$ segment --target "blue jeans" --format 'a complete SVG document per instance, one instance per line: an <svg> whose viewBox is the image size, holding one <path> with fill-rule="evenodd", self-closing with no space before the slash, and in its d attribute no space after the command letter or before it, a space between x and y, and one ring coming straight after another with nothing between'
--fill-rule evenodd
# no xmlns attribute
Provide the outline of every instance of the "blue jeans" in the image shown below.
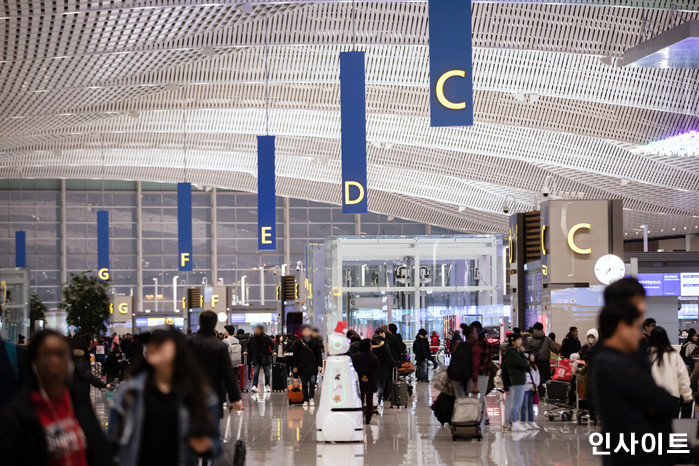
<svg viewBox="0 0 699 466"><path fill-rule="evenodd" d="M312 375L300 375L299 377L302 383L303 401L309 401L314 398L317 378L317 373Z"/></svg>
<svg viewBox="0 0 699 466"><path fill-rule="evenodd" d="M511 398L507 407L506 418L506 422L517 422L521 420L520 418L526 385L522 384L523 385L511 385L506 398Z"/></svg>
<svg viewBox="0 0 699 466"><path fill-rule="evenodd" d="M271 379L271 365L260 365L255 363L254 365L253 382L253 386L256 387L259 381L259 372L261 367L263 369L265 382L265 386L269 387Z"/></svg>
<svg viewBox="0 0 699 466"><path fill-rule="evenodd" d="M418 364L419 375L418 376L418 380L423 381L427 381L429 377L428 375L429 373L429 360L425 360L423 361L419 361Z"/></svg>
<svg viewBox="0 0 699 466"><path fill-rule="evenodd" d="M524 422L534 422L534 408L533 410L534 402L534 396L535 392L531 390L525 390L521 411L520 420Z"/></svg>

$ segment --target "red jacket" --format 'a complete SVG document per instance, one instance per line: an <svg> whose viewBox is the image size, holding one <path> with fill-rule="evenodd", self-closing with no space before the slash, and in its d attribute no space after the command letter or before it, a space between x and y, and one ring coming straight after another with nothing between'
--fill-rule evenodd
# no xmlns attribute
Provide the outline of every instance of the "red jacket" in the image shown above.
<svg viewBox="0 0 699 466"><path fill-rule="evenodd" d="M430 343L430 349L433 354L437 353L439 346L440 339L438 334L436 334L431 336Z"/></svg>

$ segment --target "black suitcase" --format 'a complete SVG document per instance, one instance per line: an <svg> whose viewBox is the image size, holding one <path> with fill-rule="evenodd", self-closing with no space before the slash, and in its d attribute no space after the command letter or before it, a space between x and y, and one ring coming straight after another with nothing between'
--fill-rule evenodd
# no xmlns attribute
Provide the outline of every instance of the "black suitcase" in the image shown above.
<svg viewBox="0 0 699 466"><path fill-rule="evenodd" d="M546 386L546 399L550 401L567 402L570 388L570 383L565 381L549 380Z"/></svg>
<svg viewBox="0 0 699 466"><path fill-rule="evenodd" d="M435 416L439 422L443 425L451 422L454 406L455 396L446 394L441 392L433 403L431 408Z"/></svg>
<svg viewBox="0 0 699 466"><path fill-rule="evenodd" d="M390 401L392 406L401 407L407 407L409 399L408 384L405 379L397 375L397 368L394 372L394 381L392 385L391 384Z"/></svg>
<svg viewBox="0 0 699 466"><path fill-rule="evenodd" d="M273 391L285 391L287 387L287 372L285 364L276 362L272 364L271 377L272 378L271 383Z"/></svg>

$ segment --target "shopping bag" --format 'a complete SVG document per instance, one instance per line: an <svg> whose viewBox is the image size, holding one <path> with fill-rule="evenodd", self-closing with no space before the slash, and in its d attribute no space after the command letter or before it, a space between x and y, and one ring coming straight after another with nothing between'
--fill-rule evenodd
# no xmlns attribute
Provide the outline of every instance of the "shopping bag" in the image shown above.
<svg viewBox="0 0 699 466"><path fill-rule="evenodd" d="M446 369L442 367L434 374L433 379L433 387L440 392L449 395L455 395L453 385L451 381L448 376Z"/></svg>
<svg viewBox="0 0 699 466"><path fill-rule="evenodd" d="M561 381L570 382L572 374L572 362L568 359L561 359L558 364L554 372L552 379L554 380Z"/></svg>

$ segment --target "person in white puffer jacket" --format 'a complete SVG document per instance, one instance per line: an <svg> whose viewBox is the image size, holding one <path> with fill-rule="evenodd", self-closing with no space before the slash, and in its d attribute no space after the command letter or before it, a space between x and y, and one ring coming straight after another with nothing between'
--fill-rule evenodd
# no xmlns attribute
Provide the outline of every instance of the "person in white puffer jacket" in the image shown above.
<svg viewBox="0 0 699 466"><path fill-rule="evenodd" d="M656 327L650 334L648 350L651 363L651 370L653 378L657 385L665 389L680 402L688 402L692 400L692 392L688 372L684 363L679 353L671 345L666 332L662 327Z"/></svg>

